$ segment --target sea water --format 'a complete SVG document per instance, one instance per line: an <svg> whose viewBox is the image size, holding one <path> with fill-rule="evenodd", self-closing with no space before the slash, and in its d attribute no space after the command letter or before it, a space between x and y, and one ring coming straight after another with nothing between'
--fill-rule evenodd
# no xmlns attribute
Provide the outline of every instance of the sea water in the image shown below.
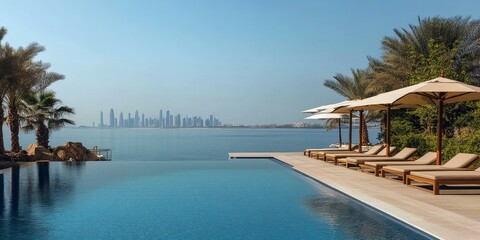
<svg viewBox="0 0 480 240"><path fill-rule="evenodd" d="M50 141L51 146L62 145L69 141L81 142L88 148L98 147L112 149L114 161L165 161L218 160L222 161L226 160L229 152L279 152L292 151L299 152L307 148L329 147L330 144L338 143L338 130L312 129L234 129L224 128L212 129L208 128L172 129L145 128L115 129L98 129L94 128L78 129L71 129L67 128L57 132L53 132ZM35 134L20 134L20 144L24 149L30 144L35 142ZM377 142L378 128L370 128L369 134L371 143ZM8 131L5 127L4 135L5 143L7 150L10 144ZM354 143L358 142L358 129L354 129L352 138ZM348 141L348 131L343 128L343 144Z"/></svg>
<svg viewBox="0 0 480 240"><path fill-rule="evenodd" d="M362 204L342 194L304 176L277 161L269 159L249 159L227 160L227 151L301 151L307 147L323 147L335 141L336 134L316 129L65 129L53 135L51 143L55 145L70 141L81 141L86 145L112 148L115 158L110 162L64 163L33 163L5 170L0 176L0 239L421 239L429 237ZM22 136L22 146L27 143L28 136Z"/></svg>

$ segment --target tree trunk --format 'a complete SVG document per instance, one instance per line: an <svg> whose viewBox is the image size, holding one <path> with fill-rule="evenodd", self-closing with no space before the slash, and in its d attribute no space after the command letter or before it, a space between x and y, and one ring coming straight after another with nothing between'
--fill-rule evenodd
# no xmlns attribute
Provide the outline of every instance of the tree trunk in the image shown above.
<svg viewBox="0 0 480 240"><path fill-rule="evenodd" d="M14 152L19 152L21 149L19 143L19 118L17 104L16 100L10 99L9 98L8 109L8 118L9 126L11 133L11 151Z"/></svg>
<svg viewBox="0 0 480 240"><path fill-rule="evenodd" d="M362 142L365 146L366 145L370 143L369 141L369 138L367 126L365 119L362 123Z"/></svg>
<svg viewBox="0 0 480 240"><path fill-rule="evenodd" d="M5 150L3 137L3 133L4 115L4 110L2 105L0 105L0 154L6 153L5 152ZM2 98L0 98L0 99L4 99ZM1 104L1 100L0 102Z"/></svg>
<svg viewBox="0 0 480 240"><path fill-rule="evenodd" d="M40 146L44 147L48 149L49 145L49 132L47 127L42 123L40 123L36 133L37 143Z"/></svg>

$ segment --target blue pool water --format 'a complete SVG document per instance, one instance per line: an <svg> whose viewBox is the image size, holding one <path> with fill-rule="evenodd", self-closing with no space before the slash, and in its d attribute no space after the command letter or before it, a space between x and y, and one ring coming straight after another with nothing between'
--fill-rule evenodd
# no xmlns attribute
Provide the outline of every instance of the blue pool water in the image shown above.
<svg viewBox="0 0 480 240"><path fill-rule="evenodd" d="M274 161L265 159L249 160L160 162L149 161L139 162L91 162L79 164L53 163L32 164L18 169L6 170L3 175L4 189L0 206L0 239L220 239L421 239L425 236L389 219L343 195L305 177Z"/></svg>
<svg viewBox="0 0 480 240"><path fill-rule="evenodd" d="M0 176L0 239L217 239L425 239L427 236L294 171L279 162L268 159L249 159L227 160L227 151L301 151L307 147L325 146L334 141L337 133L305 129L199 129L146 131L131 129L114 130L82 129L66 129L54 134L52 145L63 144L66 140L81 141L88 146L96 145L113 148L114 158L113 162L55 163L28 164L16 169L6 169ZM21 135L22 146L31 141L32 135Z"/></svg>

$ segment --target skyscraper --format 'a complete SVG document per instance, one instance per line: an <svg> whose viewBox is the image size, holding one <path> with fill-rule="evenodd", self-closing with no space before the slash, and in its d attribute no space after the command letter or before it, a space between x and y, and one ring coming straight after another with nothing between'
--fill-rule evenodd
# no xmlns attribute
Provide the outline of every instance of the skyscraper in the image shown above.
<svg viewBox="0 0 480 240"><path fill-rule="evenodd" d="M127 127L130 127L128 128L132 127L131 115L132 114L128 113L128 122Z"/></svg>
<svg viewBox="0 0 480 240"><path fill-rule="evenodd" d="M159 126L160 128L164 127L163 112L164 111L160 110L159 117Z"/></svg>
<svg viewBox="0 0 480 240"><path fill-rule="evenodd" d="M145 124L145 116L143 112L142 114L141 122L141 126L143 129L146 125Z"/></svg>
<svg viewBox="0 0 480 240"><path fill-rule="evenodd" d="M122 127L120 128L124 127L124 123L123 112L120 113L119 122L119 127Z"/></svg>
<svg viewBox="0 0 480 240"><path fill-rule="evenodd" d="M134 127L139 127L139 119L140 121L138 111L137 109L135 112L134 125Z"/></svg>
<svg viewBox="0 0 480 240"><path fill-rule="evenodd" d="M113 108L111 108L110 113L110 117L109 121L110 123L109 127L112 128L116 127L115 126L115 121L114 112Z"/></svg>
<svg viewBox="0 0 480 240"><path fill-rule="evenodd" d="M175 127L180 127L181 125L181 115L179 114L178 113L175 117Z"/></svg>
<svg viewBox="0 0 480 240"><path fill-rule="evenodd" d="M167 129L170 125L170 112L168 109L166 112L165 123L165 127L167 127Z"/></svg>
<svg viewBox="0 0 480 240"><path fill-rule="evenodd" d="M103 111L101 111L100 114L100 123L99 128L103 128L104 124L103 119Z"/></svg>

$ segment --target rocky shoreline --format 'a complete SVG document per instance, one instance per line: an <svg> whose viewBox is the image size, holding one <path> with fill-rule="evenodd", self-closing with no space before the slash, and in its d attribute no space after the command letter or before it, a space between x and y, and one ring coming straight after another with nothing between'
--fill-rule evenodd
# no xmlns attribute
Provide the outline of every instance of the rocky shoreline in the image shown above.
<svg viewBox="0 0 480 240"><path fill-rule="evenodd" d="M49 161L101 161L106 159L102 155L98 155L94 152L84 147L82 143L78 142L68 142L64 145L55 147L50 149L34 144L29 145L26 150L18 153L7 152L0 156L0 169L3 169L20 165L24 162Z"/></svg>

